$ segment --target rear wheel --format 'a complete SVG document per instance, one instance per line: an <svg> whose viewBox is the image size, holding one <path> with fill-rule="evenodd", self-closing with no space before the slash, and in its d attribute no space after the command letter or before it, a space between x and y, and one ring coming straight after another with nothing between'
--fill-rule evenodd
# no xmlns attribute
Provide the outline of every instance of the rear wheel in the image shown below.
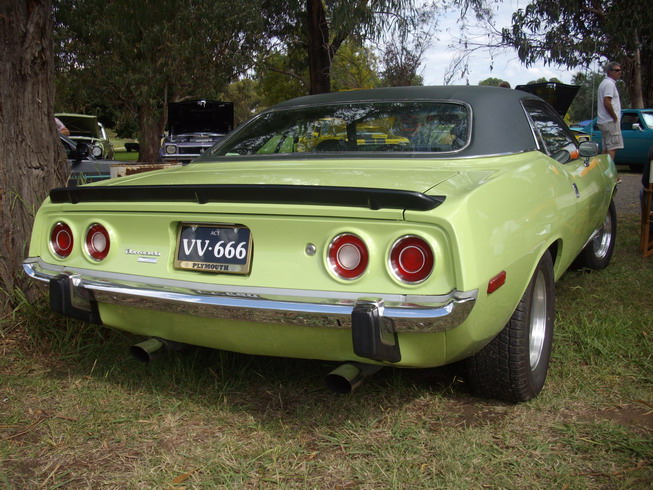
<svg viewBox="0 0 653 490"><path fill-rule="evenodd" d="M578 256L573 265L578 268L586 268L594 270L601 270L608 266L612 256L615 244L617 229L617 222L616 209L613 200L610 204L602 226L590 242L585 247Z"/></svg>
<svg viewBox="0 0 653 490"><path fill-rule="evenodd" d="M544 384L548 369L552 345L555 305L555 289L552 258L548 252L541 259L527 288L510 320L499 334L479 352L467 360L466 378L473 392L478 395L513 402L527 401L537 396Z"/></svg>

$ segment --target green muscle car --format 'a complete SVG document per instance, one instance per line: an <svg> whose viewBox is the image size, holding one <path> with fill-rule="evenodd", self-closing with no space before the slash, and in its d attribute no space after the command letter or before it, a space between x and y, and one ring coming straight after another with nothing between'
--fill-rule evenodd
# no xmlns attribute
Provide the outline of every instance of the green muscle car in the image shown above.
<svg viewBox="0 0 653 490"><path fill-rule="evenodd" d="M591 142L579 143L554 109L536 95L501 88L448 86L374 89L302 97L279 104L253 118L193 162L180 167L75 187L54 189L38 213L24 270L33 278L49 283L52 309L62 314L149 337L132 352L145 361L152 350L181 343L253 354L346 362L327 379L335 391L347 391L380 366L427 368L463 361L468 386L478 395L520 402L535 397L544 386L553 339L555 281L572 265L600 270L609 264L616 238L616 214L612 199L617 181L614 163ZM339 121L327 145L307 144L324 121Z"/></svg>

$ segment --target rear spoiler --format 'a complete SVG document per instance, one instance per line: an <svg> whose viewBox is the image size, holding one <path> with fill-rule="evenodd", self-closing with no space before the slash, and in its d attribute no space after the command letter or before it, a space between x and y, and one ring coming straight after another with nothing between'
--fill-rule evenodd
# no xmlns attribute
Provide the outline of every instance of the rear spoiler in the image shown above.
<svg viewBox="0 0 653 490"><path fill-rule="evenodd" d="M444 202L445 196L429 196L418 192L402 190L350 187L296 185L160 185L156 186L89 186L57 188L50 191L50 198L53 203L114 202L195 202L201 204L212 202L266 203L285 204L364 207L374 210L386 208L425 211L433 209Z"/></svg>

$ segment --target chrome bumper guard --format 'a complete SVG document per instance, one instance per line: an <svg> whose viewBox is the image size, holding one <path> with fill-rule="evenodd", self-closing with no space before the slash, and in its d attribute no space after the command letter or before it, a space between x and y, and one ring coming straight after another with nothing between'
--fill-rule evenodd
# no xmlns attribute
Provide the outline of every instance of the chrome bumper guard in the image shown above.
<svg viewBox="0 0 653 490"><path fill-rule="evenodd" d="M23 270L30 277L50 284L52 309L61 313L95 323L101 323L97 309L97 303L107 303L196 316L229 320L298 325L310 327L352 329L353 318L365 317L369 320L356 320L358 325L365 324L363 331L372 331L379 336L381 344L392 346L396 333L405 332L425 333L446 331L460 325L471 312L477 297L477 290L462 292L456 291L443 295L410 295L370 294L266 288L234 287L105 272L47 264L38 258L29 258L23 262ZM374 349L362 346L367 358L375 358ZM378 355L387 359L387 354Z"/></svg>

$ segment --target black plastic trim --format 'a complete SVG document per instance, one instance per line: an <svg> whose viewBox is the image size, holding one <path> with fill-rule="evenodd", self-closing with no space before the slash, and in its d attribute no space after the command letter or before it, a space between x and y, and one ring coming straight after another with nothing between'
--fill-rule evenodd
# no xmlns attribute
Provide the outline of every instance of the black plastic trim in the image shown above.
<svg viewBox="0 0 653 490"><path fill-rule="evenodd" d="M401 355L397 335L393 328L392 321L380 315L378 307L373 304L364 304L355 306L352 312L352 340L354 352L358 356L377 361L395 363L401 361Z"/></svg>
<svg viewBox="0 0 653 490"><path fill-rule="evenodd" d="M296 185L160 185L156 186L90 186L57 188L50 191L50 198L53 203L112 202L195 202L202 204L213 202L236 202L294 204L365 207L374 210L386 208L427 211L435 208L445 200L445 196L429 196L419 192L389 189Z"/></svg>
<svg viewBox="0 0 653 490"><path fill-rule="evenodd" d="M49 282L50 306L52 311L63 315L90 323L101 325L102 323L97 304L94 300L89 300L89 309L87 310L74 306L72 302L72 289L70 277L65 274L61 274L52 278Z"/></svg>

